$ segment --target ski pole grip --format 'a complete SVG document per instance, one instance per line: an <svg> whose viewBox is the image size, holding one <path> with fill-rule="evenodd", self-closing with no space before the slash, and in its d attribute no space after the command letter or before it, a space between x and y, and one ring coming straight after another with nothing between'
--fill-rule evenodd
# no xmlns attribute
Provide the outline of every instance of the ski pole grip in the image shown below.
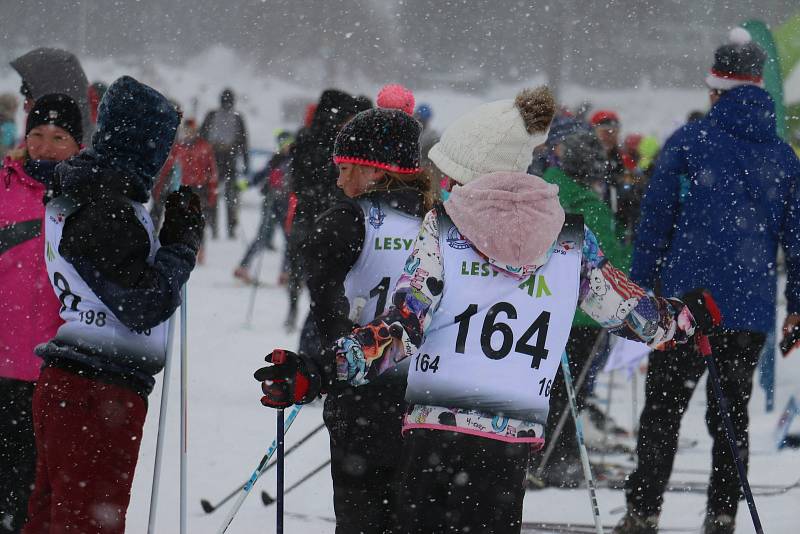
<svg viewBox="0 0 800 534"><path fill-rule="evenodd" d="M702 333L697 333L696 335L698 348L702 356L706 357L711 355L711 348L708 336Z"/></svg>

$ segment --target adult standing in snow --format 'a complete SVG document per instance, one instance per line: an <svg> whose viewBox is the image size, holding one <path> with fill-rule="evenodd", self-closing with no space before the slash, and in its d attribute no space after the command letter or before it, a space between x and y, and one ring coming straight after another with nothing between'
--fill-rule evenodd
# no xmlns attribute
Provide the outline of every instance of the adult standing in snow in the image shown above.
<svg viewBox="0 0 800 534"><path fill-rule="evenodd" d="M20 91L25 100L24 105L25 112L30 112L35 101L46 94L64 94L72 98L77 104L81 114L82 122L82 130L86 136L90 135L94 128L91 118L88 101L88 80L77 57L68 51L52 48L37 48L11 61L10 65L15 69L22 79Z"/></svg>
<svg viewBox="0 0 800 534"><path fill-rule="evenodd" d="M237 180L237 161L241 157L243 161L243 174L248 175L249 161L248 137L244 120L240 113L234 110L235 102L235 96L232 89L226 88L220 93L220 108L209 112L206 116L200 128L200 136L209 142L214 149L219 180L223 183L227 217L227 230L229 238L235 238L239 209L239 190ZM213 237L217 238L218 211L214 205L210 221Z"/></svg>
<svg viewBox="0 0 800 534"><path fill-rule="evenodd" d="M347 123L337 137L333 158L339 169L338 184L347 198L336 203L318 218L302 249L311 302L311 312L324 347L332 348L337 339L350 333L355 326L367 324L383 312L388 302L389 293L402 269L431 200L428 179L420 172L419 123L405 112L397 109L373 109L360 113ZM323 416L330 434L330 440L337 534L381 534L392 531L391 506L399 494L395 482L398 458L401 449L399 437L404 413L405 372L396 372L384 377L383 381L357 389L343 383L323 384L321 379L300 398L288 397L282 405L272 402L276 393L280 397L283 382L265 389L265 404L274 408L312 400L324 389L327 393ZM334 377L333 352L302 357L302 365L311 371L328 365L328 370L313 371L316 376Z"/></svg>
<svg viewBox="0 0 800 534"><path fill-rule="evenodd" d="M34 353L35 346L50 339L62 322L58 312L60 304L51 289L44 259L44 235L42 228L44 213L43 197L52 185L54 165L78 153L82 137L81 114L75 101L66 95L45 95L36 101L27 118L24 146L11 152L5 159L0 174L0 306L3 326L0 330L0 532L19 532L25 522L28 500L33 485L36 461L32 409L32 400L35 383L39 376L42 362Z"/></svg>
<svg viewBox="0 0 800 534"><path fill-rule="evenodd" d="M706 117L686 124L669 138L659 157L642 204L642 213L636 236L631 278L645 287L673 293L704 285L713 292L725 319L725 331L710 338L743 461L748 459L748 404L752 389L752 376L767 333L774 326L776 309L776 255L779 245L785 250L787 275L786 295L788 315L783 332L800 322L800 163L790 147L777 137L773 101L761 85L765 54L744 29L738 28L731 33L731 42L717 49L712 70L706 79L712 106ZM681 421L693 392L705 369L703 360L684 348L677 348L650 360L637 449L638 465L626 482L627 513L615 530L618 534L656 533L664 492L672 469ZM740 492L737 474L710 380L707 386L706 422L713 440L712 463L704 528L707 534L733 533Z"/></svg>
<svg viewBox="0 0 800 534"><path fill-rule="evenodd" d="M61 304L60 313L64 323L51 340L35 349L45 362L34 392L33 407L37 455L36 482L29 503L29 519L23 531L27 534L66 532L124 533L126 513L147 409L146 399L155 382L153 376L163 368L166 355L167 321L180 303L180 287L188 280L201 240L203 224L199 198L186 188L174 193L167 202L164 224L157 238L145 206L155 177L168 156L179 122L179 113L161 94L129 77L122 77L111 85L101 103L91 147L56 167L56 195L45 207L45 258L52 287Z"/></svg>
<svg viewBox="0 0 800 534"><path fill-rule="evenodd" d="M453 532L520 533L526 466L531 445L541 447L550 391L577 305L604 326L618 334L646 341L656 347L689 340L698 322L705 328L714 321L705 305L692 298L692 311L679 300L649 297L605 259L593 233L577 219L567 220L557 198L557 187L525 172L531 162L533 148L544 140L556 106L548 88L522 91L516 98L482 105L449 126L429 155L438 168L457 184L443 206L428 212L392 296L393 306L379 318L337 341L337 377L354 385L368 384L405 357L410 362L405 400L410 404L403 424L404 440L399 461L401 496L395 504L399 533ZM315 378L300 374L293 386Z"/></svg>
<svg viewBox="0 0 800 534"><path fill-rule="evenodd" d="M205 217L210 217L211 212L216 208L217 198L218 176L213 148L209 143L198 135L196 119L188 118L183 120L178 139L160 173L159 178L152 191L153 205L152 215L155 228L160 228L165 202L169 192L171 179L176 178L177 182L173 189L181 185L189 186L197 193L201 201L202 210ZM204 263L204 247L205 237L203 236L197 259L199 264Z"/></svg>
<svg viewBox="0 0 800 534"><path fill-rule="evenodd" d="M297 302L303 277L300 247L313 226L315 219L337 200L343 198L336 186L338 172L332 158L335 139L342 126L360 110L357 99L345 92L334 89L326 89L321 95L316 107L309 127L300 131L291 151L292 164L290 168L292 192L296 195L297 203L289 241L289 278L290 307L285 326L290 330L296 328ZM302 347L315 337L312 326L313 322L308 318L304 327L305 335L301 336Z"/></svg>
<svg viewBox="0 0 800 534"><path fill-rule="evenodd" d="M274 251L273 238L275 227L280 226L284 232L284 236L288 238L286 219L289 211L290 194L289 187L291 159L290 152L294 139L290 132L281 129L276 136L277 150L270 159L265 168L258 172L256 176L259 180L263 179L262 193L264 197L262 204L261 215L258 229L254 238L234 272L235 277L247 283L255 282L249 271L250 265L255 255L265 249Z"/></svg>
<svg viewBox="0 0 800 534"><path fill-rule="evenodd" d="M591 115L590 123L606 153L606 163L603 178L604 191L603 198L615 213L617 212L617 189L621 186L626 167L625 159L619 147L619 141L620 121L618 116L614 111L606 110L600 110Z"/></svg>

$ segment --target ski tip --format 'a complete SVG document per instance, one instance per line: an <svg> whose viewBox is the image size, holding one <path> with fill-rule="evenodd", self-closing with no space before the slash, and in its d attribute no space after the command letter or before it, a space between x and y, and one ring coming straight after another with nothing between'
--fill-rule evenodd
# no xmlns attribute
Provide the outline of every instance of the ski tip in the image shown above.
<svg viewBox="0 0 800 534"><path fill-rule="evenodd" d="M202 499L200 502L201 506L203 510L206 514L212 513L215 509L208 500Z"/></svg>
<svg viewBox="0 0 800 534"><path fill-rule="evenodd" d="M275 498L274 500L266 491L262 491L261 493L262 501L265 506L269 506L275 502Z"/></svg>

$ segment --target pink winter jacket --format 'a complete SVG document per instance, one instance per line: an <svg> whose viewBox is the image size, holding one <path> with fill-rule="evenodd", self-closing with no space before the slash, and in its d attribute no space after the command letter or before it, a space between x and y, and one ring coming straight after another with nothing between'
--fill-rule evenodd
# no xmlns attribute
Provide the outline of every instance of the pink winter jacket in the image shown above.
<svg viewBox="0 0 800 534"><path fill-rule="evenodd" d="M60 303L56 297L49 281L44 258L44 233L43 228L44 206L42 200L46 187L28 175L23 168L23 160L6 157L0 175L0 377L28 381L36 381L40 373L41 359L34 355L34 346L53 338L62 321L59 316Z"/></svg>

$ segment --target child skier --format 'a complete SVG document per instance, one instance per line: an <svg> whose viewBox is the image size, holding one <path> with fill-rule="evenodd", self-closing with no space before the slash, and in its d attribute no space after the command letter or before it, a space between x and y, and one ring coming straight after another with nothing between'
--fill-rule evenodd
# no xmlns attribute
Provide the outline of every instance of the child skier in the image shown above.
<svg viewBox="0 0 800 534"><path fill-rule="evenodd" d="M102 101L91 147L56 167L57 192L45 210L45 259L50 280L61 305L60 314L64 322L53 339L35 349L45 362L34 392L33 409L37 461L35 486L29 502L29 519L23 531L27 534L54 532L122 533L147 409L147 398L166 359L167 320L180 303L180 289L193 269L204 226L198 197L185 188L173 194L167 201L164 224L157 238L144 204L148 200L155 176L167 158L179 121L179 113L161 94L129 77L122 77L110 86Z"/></svg>
<svg viewBox="0 0 800 534"><path fill-rule="evenodd" d="M428 156L456 185L443 206L428 213L394 292L393 307L371 323L337 341L337 377L354 385L368 384L399 359L408 358L407 413L403 423L404 438L399 464L402 493L395 505L399 533L459 532L514 533L520 532L526 463L531 446L542 447L550 390L577 305L614 334L644 341L657 348L688 341L698 327L704 330L720 322L709 294L698 290L685 302L648 296L605 259L593 233L578 220L566 217L557 199L557 187L527 173L534 147L543 142L556 105L548 88L522 91L516 98L482 105L450 126ZM300 368L287 388L298 390L314 378Z"/></svg>
<svg viewBox="0 0 800 534"><path fill-rule="evenodd" d="M346 124L336 139L333 158L339 169L338 185L347 197L322 214L301 248L311 300L311 312L324 347L333 347L337 339L350 333L354 326L367 324L386 310L390 290L394 287L418 232L422 216L429 207L427 200L428 182L420 173L419 137L422 127L413 117L397 109L372 109L358 114ZM404 412L405 371L385 374L378 382L357 389L343 382L324 385L320 380L300 398L281 396L281 382L265 387L264 404L275 408L311 400L323 389L327 390L324 415L330 438L337 534L383 534L391 529L391 505L397 496L394 478L401 447L399 437ZM324 359L303 357L298 364L318 374ZM269 367L256 373L261 380L271 377ZM335 372L330 364L322 374L332 378ZM331 352L326 360L332 364L334 360Z"/></svg>

